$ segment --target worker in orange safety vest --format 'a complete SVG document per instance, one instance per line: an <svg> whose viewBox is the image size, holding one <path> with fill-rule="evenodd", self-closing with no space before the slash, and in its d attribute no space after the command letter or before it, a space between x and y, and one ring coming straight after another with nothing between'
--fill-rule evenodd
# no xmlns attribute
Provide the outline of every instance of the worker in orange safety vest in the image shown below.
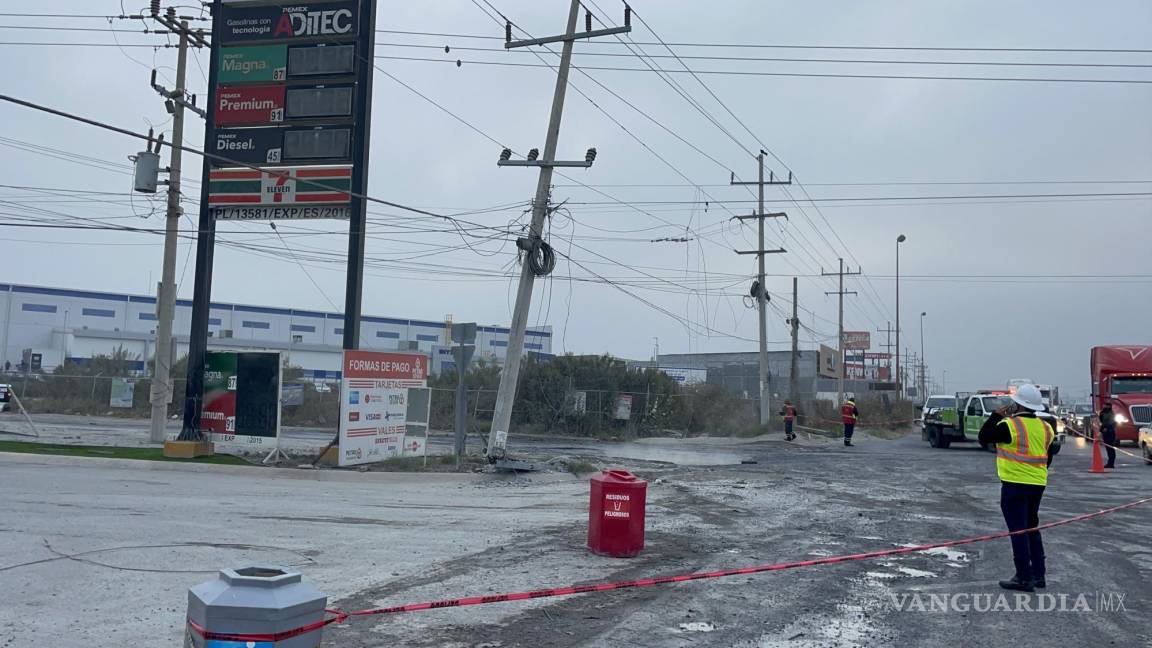
<svg viewBox="0 0 1152 648"><path fill-rule="evenodd" d="M790 400L785 400L783 408L779 413L783 416L785 436L785 441L793 441L796 437L793 431L793 427L797 412L795 408Z"/></svg>
<svg viewBox="0 0 1152 648"><path fill-rule="evenodd" d="M850 397L841 407L842 422L844 427L844 445L847 447L853 446L852 440L854 429L859 417L859 411L855 404L854 399Z"/></svg>

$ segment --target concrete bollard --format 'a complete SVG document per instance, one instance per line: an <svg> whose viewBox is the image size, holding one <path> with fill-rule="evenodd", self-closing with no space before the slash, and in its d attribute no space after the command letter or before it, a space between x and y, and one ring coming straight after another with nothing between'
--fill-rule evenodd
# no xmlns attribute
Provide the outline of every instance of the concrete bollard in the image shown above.
<svg viewBox="0 0 1152 648"><path fill-rule="evenodd" d="M265 565L252 565L241 568L221 570L217 579L194 586L189 591L185 648L315 648L321 644L322 627L291 636L279 636L322 621L325 616L326 596L310 585L303 583L300 573L284 567ZM240 640L228 635L262 636L260 641Z"/></svg>

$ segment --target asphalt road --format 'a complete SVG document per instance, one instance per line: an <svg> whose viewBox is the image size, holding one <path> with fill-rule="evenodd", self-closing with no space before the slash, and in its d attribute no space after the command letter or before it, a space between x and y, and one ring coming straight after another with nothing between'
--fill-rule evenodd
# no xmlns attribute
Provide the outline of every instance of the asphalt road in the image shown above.
<svg viewBox="0 0 1152 648"><path fill-rule="evenodd" d="M7 602L0 609L0 646L178 645L187 587L211 577L211 570L254 560L293 564L345 609L772 563L974 536L1003 529L992 455L964 445L933 451L915 435L888 442L864 436L855 449L815 440L799 446L776 441L666 440L637 444L648 458L608 460L614 454L637 455L636 447L557 445L600 462L631 467L650 480L646 550L636 559L610 559L586 552L586 481L561 474L528 476L359 474L233 467L200 471L147 464L0 455L0 578ZM325 645L355 648L386 646L737 646L753 648L837 646L1006 646L1152 645L1146 615L1152 595L1151 505L1048 531L1049 593L1066 611L982 611L979 596L1001 594L995 581L1012 573L1008 539L937 552L655 587L356 620L327 630ZM1089 475L1087 450L1071 442L1057 460L1041 514L1046 522L1138 499L1151 491L1152 468L1125 456L1111 475ZM934 604L922 594L970 608L920 612L913 600ZM676 455L709 458L688 466L654 463ZM717 466L716 456L758 463ZM1039 608L1035 595L1021 602Z"/></svg>

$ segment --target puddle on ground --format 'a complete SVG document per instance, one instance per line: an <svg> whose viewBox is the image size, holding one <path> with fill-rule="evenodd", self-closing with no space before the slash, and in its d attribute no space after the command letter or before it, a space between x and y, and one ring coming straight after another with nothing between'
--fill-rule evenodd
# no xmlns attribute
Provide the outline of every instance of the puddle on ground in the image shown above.
<svg viewBox="0 0 1152 648"><path fill-rule="evenodd" d="M729 452L692 448L673 448L635 443L623 443L600 446L605 456L624 459L672 463L679 465L702 466L738 465L749 457Z"/></svg>

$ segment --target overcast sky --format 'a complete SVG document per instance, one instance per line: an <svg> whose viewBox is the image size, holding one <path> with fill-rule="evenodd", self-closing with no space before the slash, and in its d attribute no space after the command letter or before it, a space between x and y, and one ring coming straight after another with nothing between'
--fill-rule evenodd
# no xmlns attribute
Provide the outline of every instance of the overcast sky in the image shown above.
<svg viewBox="0 0 1152 648"><path fill-rule="evenodd" d="M791 277L799 274L804 346L835 340L835 281L814 275L834 269L839 256L864 275L846 278L846 329L872 331L874 351L886 336L875 331L895 319L895 239L901 232L902 343L920 350L920 313L925 311L923 344L934 377L946 370L948 390L999 386L1015 376L1061 385L1066 395L1088 389L1088 348L1096 344L1151 343L1152 84L944 80L704 74L672 74L680 92L651 72L574 71L561 131L559 157L580 160L591 145L600 152L594 167L557 177L552 201L568 201L569 213L554 216L549 240L562 254L553 279L538 283L529 323L555 327L554 350L648 359L658 336L661 352L755 350L756 316L743 301L756 261L731 250L752 248L756 231L728 220L753 209L753 192L727 185L730 172L752 180L757 149L769 147L768 170L783 176L791 169L804 186L767 189L768 208L790 216L769 226L769 245L789 252L768 257L769 289L781 312L790 308ZM852 75L1152 80L1152 3L1115 0L1104 7L1081 2L682 2L635 0L636 13L680 56L850 59L840 63L683 59L693 70ZM542 64L532 53L497 51L502 43L454 35L504 35L472 0L382 3L377 29L454 34L445 36L378 33L376 55L461 60L463 64L378 59L375 81L369 194L444 214L514 206L459 218L504 230L520 228L536 182L536 170L496 167L501 144L520 152L543 145L555 74L549 68L482 65L476 62ZM176 57L174 49L9 45L14 42L161 44L165 36L95 31L26 30L13 26L109 28L108 20L1 16L4 92L139 131L171 127L161 101L147 86L152 66L171 88ZM373 205L364 313L506 324L510 319L515 258L512 244L462 237L445 223ZM77 216L148 228L163 227L163 202L132 195L127 156L141 149L138 141L6 104L0 106L0 152L6 185L41 189L0 188L0 223L33 205L54 222ZM223 224L220 239L261 246L261 252L221 245L216 252L214 300L327 310L342 306L346 225L332 220L280 225L281 241L266 224ZM159 235L3 227L0 232L1 281L140 293L152 292L162 264ZM492 5L534 37L563 31L567 1L492 0ZM808 49L688 47L685 43L970 48L1140 49L1144 53ZM617 38L576 44L576 66L646 68ZM1135 64L1147 67L1050 67L869 63L862 60ZM120 14L118 0L38 2L44 13ZM188 72L191 90L205 97L208 52L195 52ZM190 246L182 242L177 271L181 297L192 294ZM191 156L186 210L196 218L200 158ZM782 315L770 310L769 339L782 350L789 334ZM1107 196L959 199L958 195L1114 194ZM189 145L202 145L203 125L192 117L187 134ZM634 19L633 41L652 43L655 35ZM612 22L622 21L622 6L598 0ZM654 66L684 70L673 58L654 58ZM921 200L820 201L829 198L913 198ZM634 51L667 56L665 48L640 44ZM142 23L116 20L111 27L140 30ZM64 197L43 189L99 191ZM451 111L500 145L443 111Z"/></svg>

